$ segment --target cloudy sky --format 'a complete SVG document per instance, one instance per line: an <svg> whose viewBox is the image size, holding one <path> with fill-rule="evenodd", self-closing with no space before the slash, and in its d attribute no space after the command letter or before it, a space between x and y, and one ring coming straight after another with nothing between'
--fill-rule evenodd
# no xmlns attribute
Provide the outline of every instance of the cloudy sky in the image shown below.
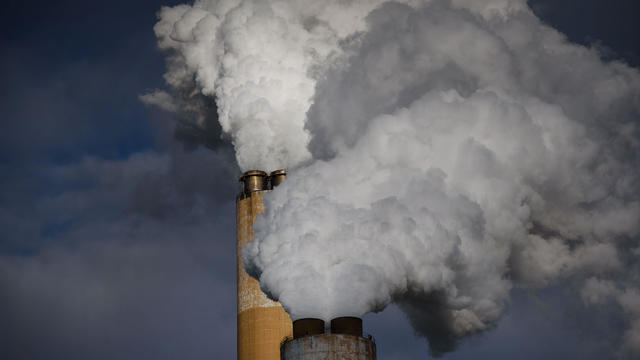
<svg viewBox="0 0 640 360"><path fill-rule="evenodd" d="M157 11L164 5L177 5L177 1L137 1L133 3L116 0L97 4L77 1L31 2L9 1L0 17L3 31L0 73L2 77L0 143L0 357L10 359L188 359L235 358L235 196L239 171L230 144L221 138L218 126L194 130L188 120L144 105L138 98L153 89L164 89L165 56L158 51L153 30ZM446 354L443 359L523 359L610 358L617 350L625 326L623 317L607 307L586 307L571 283L538 291L512 290L510 307L495 329L465 340L456 352ZM598 48L605 58L622 60L632 66L640 67L640 26L636 20L640 6L629 0L602 1L536 0L529 3L540 18L578 43ZM416 337L403 312L391 305L382 313L366 315L365 329L376 336L380 359L412 359L429 357L424 338ZM215 118L215 106L203 115Z"/></svg>

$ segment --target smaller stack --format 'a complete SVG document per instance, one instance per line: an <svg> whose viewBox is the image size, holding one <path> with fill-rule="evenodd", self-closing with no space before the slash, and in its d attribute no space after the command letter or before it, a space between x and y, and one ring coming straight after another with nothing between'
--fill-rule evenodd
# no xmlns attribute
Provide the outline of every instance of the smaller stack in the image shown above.
<svg viewBox="0 0 640 360"><path fill-rule="evenodd" d="M376 360L376 345L371 337L363 338L362 325L362 319L355 317L341 317L331 320L330 333L325 333L325 322L320 319L309 318L299 319L293 322L293 338L284 342L281 346L281 360L336 360L340 359L359 360Z"/></svg>

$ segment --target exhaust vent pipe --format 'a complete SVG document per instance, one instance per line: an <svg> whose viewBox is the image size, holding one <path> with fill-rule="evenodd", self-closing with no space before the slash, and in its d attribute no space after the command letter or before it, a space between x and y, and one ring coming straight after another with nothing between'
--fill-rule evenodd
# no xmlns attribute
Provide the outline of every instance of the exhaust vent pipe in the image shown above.
<svg viewBox="0 0 640 360"><path fill-rule="evenodd" d="M287 173L285 169L279 169L281 170L276 170L270 173L270 179L271 187L272 189L278 186L285 178Z"/></svg>
<svg viewBox="0 0 640 360"><path fill-rule="evenodd" d="M293 338L296 339L301 338L307 336L316 335L320 335L324 334L325 330L325 323L323 320L315 318L304 318L293 321Z"/></svg>
<svg viewBox="0 0 640 360"><path fill-rule="evenodd" d="M340 334L356 336L361 337L363 332L362 319L357 317L338 317L331 320L331 334Z"/></svg>
<svg viewBox="0 0 640 360"><path fill-rule="evenodd" d="M250 197L252 193L268 190L271 190L281 184L286 177L287 172L283 169L272 171L269 176L266 172L259 170L251 170L244 173L239 180L243 185L242 193L241 193L239 198Z"/></svg>
<svg viewBox="0 0 640 360"><path fill-rule="evenodd" d="M267 190L267 181L268 177L266 172L258 170L253 170L245 172L240 178L239 181L243 183L243 194L246 196L250 196L254 192L260 191Z"/></svg>

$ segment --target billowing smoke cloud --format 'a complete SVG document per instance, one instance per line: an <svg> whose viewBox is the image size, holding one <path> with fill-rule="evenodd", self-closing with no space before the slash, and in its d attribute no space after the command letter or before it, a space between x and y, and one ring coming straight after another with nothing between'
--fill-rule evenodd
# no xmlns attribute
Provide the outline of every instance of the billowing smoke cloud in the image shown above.
<svg viewBox="0 0 640 360"><path fill-rule="evenodd" d="M638 122L640 111L640 73L620 62L602 62L596 50L569 43L563 35L541 23L523 1L494 0L410 1L237 1L197 1L194 5L162 9L156 31L163 49L172 49L166 80L176 88L195 79L201 94L215 97L222 129L232 137L241 169L294 167L285 183L266 197L267 211L255 224L256 240L243 253L247 267L270 296L282 302L293 318L357 315L378 311L394 301L404 309L417 332L427 336L434 355L454 349L458 338L492 328L508 306L511 287L539 288L568 281L582 284L581 294L587 306L612 301L629 316L629 327L621 342L620 356L640 355L640 273L637 258L640 251L640 140Z"/></svg>

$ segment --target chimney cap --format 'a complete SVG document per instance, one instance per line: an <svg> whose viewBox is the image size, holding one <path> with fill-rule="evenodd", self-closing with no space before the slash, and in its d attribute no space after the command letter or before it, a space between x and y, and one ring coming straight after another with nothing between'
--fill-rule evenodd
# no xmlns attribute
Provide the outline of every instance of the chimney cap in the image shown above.
<svg viewBox="0 0 640 360"><path fill-rule="evenodd" d="M264 171L258 170L250 170L245 172L244 172L242 176L239 179L241 182L245 180L246 178L254 176L266 177L267 175L268 174Z"/></svg>
<svg viewBox="0 0 640 360"><path fill-rule="evenodd" d="M315 318L304 318L293 321L293 338L295 339L306 336L315 335L319 335L324 334L325 326L324 320Z"/></svg>
<svg viewBox="0 0 640 360"><path fill-rule="evenodd" d="M287 171L284 169L277 169L279 170L275 170L270 173L270 176L285 175L287 174Z"/></svg>
<svg viewBox="0 0 640 360"><path fill-rule="evenodd" d="M346 316L332 319L330 325L331 329L331 333L336 334L340 334L351 335L361 337L363 332L362 327L362 319L358 317Z"/></svg>
<svg viewBox="0 0 640 360"><path fill-rule="evenodd" d="M260 191L267 190L267 173L263 171L259 170L251 170L246 172L240 177L239 181L243 183L243 191L241 195L245 197L251 196L252 193Z"/></svg>
<svg viewBox="0 0 640 360"><path fill-rule="evenodd" d="M284 179L286 178L287 172L285 169L281 169L273 171L270 174L271 187L274 188L281 184Z"/></svg>

